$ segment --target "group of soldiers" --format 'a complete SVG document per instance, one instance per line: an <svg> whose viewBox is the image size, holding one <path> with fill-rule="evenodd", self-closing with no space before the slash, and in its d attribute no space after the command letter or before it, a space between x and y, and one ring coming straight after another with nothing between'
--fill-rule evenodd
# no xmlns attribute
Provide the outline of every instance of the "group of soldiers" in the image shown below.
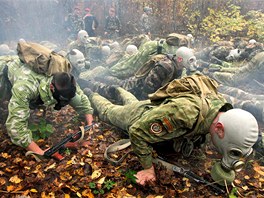
<svg viewBox="0 0 264 198"><path fill-rule="evenodd" d="M118 42L113 40L105 40L98 37L90 37L85 30L80 29L77 34L77 39L68 44L67 49L60 49L57 53L65 57L73 66L71 74L64 72L47 77L30 71L25 63L15 56L1 56L0 69L0 88L10 92L9 113L6 124L8 132L13 143L37 154L43 155L43 151L32 139L32 133L27 127L27 119L30 113L30 104L55 106L56 111L68 104L74 107L78 113L84 116L88 124L92 124L93 118L92 114L96 111L100 119L110 123L126 131L129 135L132 147L144 169L136 174L137 182L143 185L149 181L154 181L156 177L151 155L153 150L151 144L173 139L175 151L190 154L195 144L204 138L207 133L211 134L214 144L223 157L221 163L216 164L212 170L213 179L233 180L235 164L240 163L240 158L248 156L252 151L252 147L262 147L261 134L258 128L257 120L264 123L264 95L260 94L263 87L264 59L263 44L251 41L243 46L241 41L227 44L219 43L202 50L192 49L193 37L172 33L163 38L157 38L153 40L146 34L141 35ZM238 156L229 156L235 151ZM254 46L258 46L257 50L253 50ZM14 77L20 73L20 78ZM183 146L184 141L188 143Z"/></svg>

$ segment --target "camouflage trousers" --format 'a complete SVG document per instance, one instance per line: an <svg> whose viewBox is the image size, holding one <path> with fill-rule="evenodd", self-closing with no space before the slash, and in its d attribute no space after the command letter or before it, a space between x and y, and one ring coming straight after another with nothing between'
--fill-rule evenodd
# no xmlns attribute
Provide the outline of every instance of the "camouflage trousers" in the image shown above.
<svg viewBox="0 0 264 198"><path fill-rule="evenodd" d="M128 130L131 125L141 117L141 115L145 112L147 105L151 102L149 101L138 101L136 97L122 88L118 87L116 90L117 93L121 99L123 103L123 105L117 105L112 103L108 100L97 93L94 93L89 96L89 98L94 108L99 115L99 118L104 121L112 124L124 130Z"/></svg>
<svg viewBox="0 0 264 198"><path fill-rule="evenodd" d="M255 116L257 120L264 122L264 95L258 95L249 93L237 88L225 86L221 85L218 89L219 92L224 96L227 101L228 102L232 104L235 108L240 108L248 111L254 115Z"/></svg>

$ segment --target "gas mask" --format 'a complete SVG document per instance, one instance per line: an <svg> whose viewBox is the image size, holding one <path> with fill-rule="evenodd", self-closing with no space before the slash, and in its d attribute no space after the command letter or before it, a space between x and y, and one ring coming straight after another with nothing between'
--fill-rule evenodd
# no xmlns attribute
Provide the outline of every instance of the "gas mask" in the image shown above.
<svg viewBox="0 0 264 198"><path fill-rule="evenodd" d="M126 48L126 53L130 55L134 54L138 52L138 48L134 45L128 45Z"/></svg>
<svg viewBox="0 0 264 198"><path fill-rule="evenodd" d="M253 151L252 147L258 139L258 124L254 116L250 113L244 110L240 109L231 109L224 113L219 116L218 122L224 126L224 136L221 140L217 134L212 134L212 140L214 145L222 156L222 159L220 163L216 163L212 168L211 175L214 180L220 184L224 185L223 180L226 180L228 184L234 180L235 176L235 171L238 172L243 168L244 163L243 159L247 158Z"/></svg>
<svg viewBox="0 0 264 198"><path fill-rule="evenodd" d="M197 67L198 67L197 62L197 60L194 54L192 49L188 48L183 46L184 47L181 47L177 50L175 55L176 59L176 62L182 66L182 67L187 69L187 70L191 72L196 71Z"/></svg>
<svg viewBox="0 0 264 198"><path fill-rule="evenodd" d="M73 67L77 68L79 72L85 71L86 61L85 63L85 58L83 54L83 53L76 49L75 49L71 50L71 51L68 56L69 58L70 63L74 66Z"/></svg>
<svg viewBox="0 0 264 198"><path fill-rule="evenodd" d="M111 51L110 47L108 46L102 46L101 52L103 57L104 58L108 57L110 55Z"/></svg>
<svg viewBox="0 0 264 198"><path fill-rule="evenodd" d="M63 89L59 90L56 86L53 80L52 83L54 90L52 93L53 97L57 100L57 103L54 108L55 110L59 110L63 107L69 104L72 98L75 96L76 92L76 84L73 76L71 76L71 86L69 88L65 89Z"/></svg>
<svg viewBox="0 0 264 198"><path fill-rule="evenodd" d="M80 30L78 33L78 38L81 43L86 44L89 42L88 39L89 38L88 33L84 30Z"/></svg>

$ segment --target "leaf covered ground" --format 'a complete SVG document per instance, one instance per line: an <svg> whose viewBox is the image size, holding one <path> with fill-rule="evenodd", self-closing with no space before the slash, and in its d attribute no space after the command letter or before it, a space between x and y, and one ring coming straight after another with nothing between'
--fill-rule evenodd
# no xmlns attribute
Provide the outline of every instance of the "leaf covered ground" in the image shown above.
<svg viewBox="0 0 264 198"><path fill-rule="evenodd" d="M114 198L119 197L156 198L161 197L165 198L174 197L258 197L264 197L264 167L260 165L259 160L252 157L247 162L244 170L238 174L232 186L224 187L226 194L220 195L216 195L210 187L202 184L198 184L180 175L175 174L167 170L160 165L155 165L158 180L143 187L134 183L135 179L132 174L142 169L135 155L131 153L127 156L122 164L117 166L112 165L104 159L104 152L108 145L124 137L121 130L102 122L98 121L101 125L97 130L85 135L84 140L78 148L74 150L65 150L63 154L64 158L61 162L51 158L38 162L31 156L25 156L25 150L12 144L8 136L2 120L0 127L0 197L32 197L41 198L54 197L58 198L63 197L67 198L72 197L103 197ZM58 112L46 111L48 112L38 111L33 112L29 122L32 124L38 124L44 117L48 125L52 124L54 131L48 138L38 140L38 144L44 149L52 146L68 135L66 134L77 132L81 124L78 120L74 111L72 108L64 108ZM179 155L165 153L166 157L171 161L191 169L193 172L211 182L210 171L212 165L217 155L213 148L209 143L203 147L195 150L189 158L184 158ZM125 150L121 152L116 153L111 157L118 158L129 150ZM260 129L263 131L263 124Z"/></svg>

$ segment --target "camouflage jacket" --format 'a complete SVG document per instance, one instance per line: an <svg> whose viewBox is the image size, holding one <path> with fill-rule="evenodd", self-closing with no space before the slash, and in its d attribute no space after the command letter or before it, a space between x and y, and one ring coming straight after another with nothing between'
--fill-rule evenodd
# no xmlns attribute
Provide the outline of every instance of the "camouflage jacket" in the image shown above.
<svg viewBox="0 0 264 198"><path fill-rule="evenodd" d="M219 82L220 82L225 85L239 87L243 88L244 85L252 83L253 79L261 83L264 83L263 77L264 73L264 52L261 52L256 55L248 62L244 65L239 67L223 68L218 72L214 72L214 73L210 75ZM229 73L232 72L234 73Z"/></svg>
<svg viewBox="0 0 264 198"><path fill-rule="evenodd" d="M67 21L66 22L67 28L69 28L71 32L76 34L81 30L85 27L84 26L82 18L75 14L70 13L67 17Z"/></svg>
<svg viewBox="0 0 264 198"><path fill-rule="evenodd" d="M119 18L116 16L113 17L107 16L105 23L105 32L110 32L118 30L120 30L121 26L121 24Z"/></svg>
<svg viewBox="0 0 264 198"><path fill-rule="evenodd" d="M53 97L50 88L50 84L53 77L48 77L34 72L28 68L25 64L21 63L18 57L16 59L7 63L8 67L8 78L12 85L12 95L8 105L9 114L6 123L7 130L12 142L17 145L25 148L31 143L32 139L32 133L28 127L28 121L30 114L30 105L36 103L40 98L46 107L54 107L57 102ZM81 89L77 85L77 90L76 95L69 103L80 115L91 114L94 112L86 95L84 95ZM6 64L5 62L1 62L0 67Z"/></svg>
<svg viewBox="0 0 264 198"><path fill-rule="evenodd" d="M147 99L147 95L156 91L156 90L164 85L174 79L180 78L181 76L182 70L177 68L176 63L175 61L164 54L160 54L155 56L136 72L135 76L123 81L120 83L123 88L133 93L137 98L142 99Z"/></svg>
<svg viewBox="0 0 264 198"><path fill-rule="evenodd" d="M140 24L142 29L144 33L146 33L150 32L151 26L150 19L148 15L144 13L144 15L143 13L140 19Z"/></svg>
<svg viewBox="0 0 264 198"><path fill-rule="evenodd" d="M158 46L160 46L161 47L160 54L175 54L175 53L178 48L177 46L172 46L167 44L166 41L162 42L158 41L149 41L145 43L140 47L138 52L124 60L120 61L116 64L110 68L110 71L111 75L121 79L125 79L134 75L136 71L148 61L153 55L157 55L158 53Z"/></svg>
<svg viewBox="0 0 264 198"><path fill-rule="evenodd" d="M173 139L181 139L185 137L193 138L199 135L208 134L210 126L214 119L217 115L221 107L223 107L226 103L225 99L219 94L210 96L203 99L193 94L186 94L173 98L167 98L159 105L149 106L149 110L145 111L141 117L129 127L129 134L133 150L137 155L144 169L152 167L152 149L151 144Z"/></svg>

